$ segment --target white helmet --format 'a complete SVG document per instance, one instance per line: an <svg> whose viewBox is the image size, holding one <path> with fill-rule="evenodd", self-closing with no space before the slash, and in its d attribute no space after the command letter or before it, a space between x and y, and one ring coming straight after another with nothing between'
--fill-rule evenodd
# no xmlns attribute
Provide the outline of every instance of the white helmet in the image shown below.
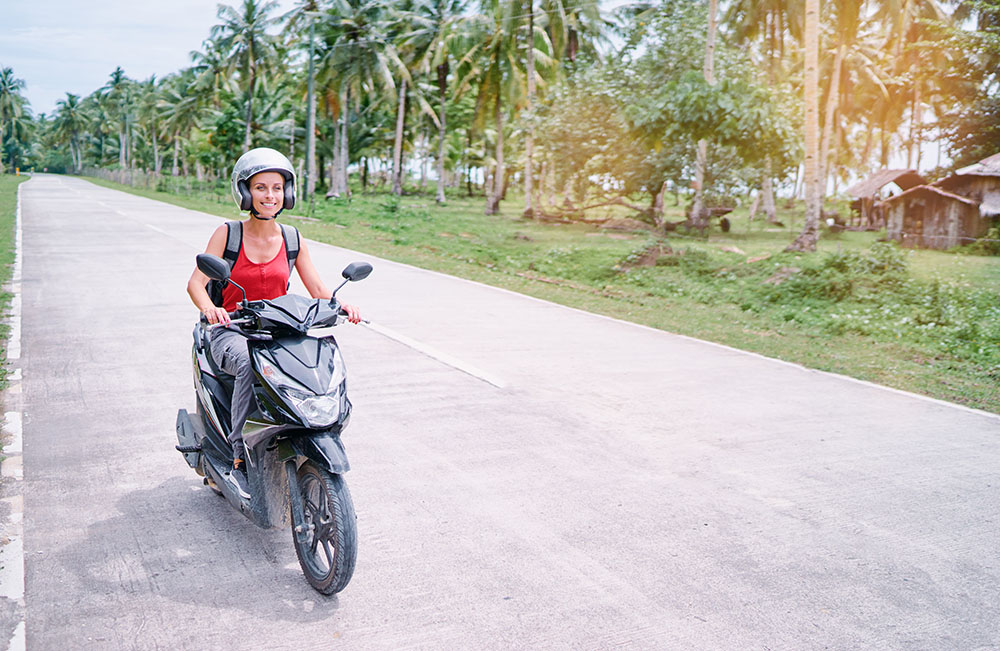
<svg viewBox="0 0 1000 651"><path fill-rule="evenodd" d="M235 203L241 211L252 210L253 206L248 184L249 179L260 172L271 171L280 173L285 178L284 189L284 196L282 209L292 209L295 202L295 175L291 162L281 153L272 148L254 148L242 155L235 163L232 174L232 192Z"/></svg>

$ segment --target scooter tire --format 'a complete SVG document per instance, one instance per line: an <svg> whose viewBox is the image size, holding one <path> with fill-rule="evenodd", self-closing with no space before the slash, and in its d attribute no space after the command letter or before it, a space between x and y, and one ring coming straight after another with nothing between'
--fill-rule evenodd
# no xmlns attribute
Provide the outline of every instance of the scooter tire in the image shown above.
<svg viewBox="0 0 1000 651"><path fill-rule="evenodd" d="M333 474L307 460L298 470L299 495L290 495L291 499L301 500L308 533L301 540L293 525L292 536L299 563L307 581L316 590L323 594L334 594L344 589L352 578L357 554L357 535L356 516L348 487L342 476Z"/></svg>

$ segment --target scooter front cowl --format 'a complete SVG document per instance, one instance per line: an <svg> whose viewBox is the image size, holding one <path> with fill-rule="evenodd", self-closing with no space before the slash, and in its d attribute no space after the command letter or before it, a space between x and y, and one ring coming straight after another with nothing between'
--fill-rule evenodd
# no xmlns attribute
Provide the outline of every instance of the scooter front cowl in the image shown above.
<svg viewBox="0 0 1000 651"><path fill-rule="evenodd" d="M296 455L309 459L334 474L343 474L350 470L350 465L348 461L345 449L339 435L332 432L322 433L296 437L290 439L289 444Z"/></svg>

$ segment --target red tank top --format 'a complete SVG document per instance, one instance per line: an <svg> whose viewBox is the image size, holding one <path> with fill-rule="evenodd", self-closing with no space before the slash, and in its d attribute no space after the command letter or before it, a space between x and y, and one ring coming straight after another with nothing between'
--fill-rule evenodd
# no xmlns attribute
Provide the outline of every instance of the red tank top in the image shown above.
<svg viewBox="0 0 1000 651"><path fill-rule="evenodd" d="M248 300L272 299L285 295L287 291L290 273L286 249L283 243L272 260L260 264L254 263L248 259L242 246L231 272L231 279L245 289ZM222 290L223 306L228 312L235 311L238 302L242 299L242 292L231 284L227 284Z"/></svg>

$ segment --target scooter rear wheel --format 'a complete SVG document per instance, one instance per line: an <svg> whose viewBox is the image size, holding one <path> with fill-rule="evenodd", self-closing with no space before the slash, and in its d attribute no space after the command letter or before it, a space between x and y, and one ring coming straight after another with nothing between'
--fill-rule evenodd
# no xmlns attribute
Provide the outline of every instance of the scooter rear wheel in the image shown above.
<svg viewBox="0 0 1000 651"><path fill-rule="evenodd" d="M299 499L303 507L306 531L300 536L293 525L292 535L300 565L307 580L312 587L323 594L333 594L342 590L349 582L353 574L356 559L357 543L356 517L348 487L341 476L333 474L306 461L297 472L300 496L290 495L291 499Z"/></svg>

